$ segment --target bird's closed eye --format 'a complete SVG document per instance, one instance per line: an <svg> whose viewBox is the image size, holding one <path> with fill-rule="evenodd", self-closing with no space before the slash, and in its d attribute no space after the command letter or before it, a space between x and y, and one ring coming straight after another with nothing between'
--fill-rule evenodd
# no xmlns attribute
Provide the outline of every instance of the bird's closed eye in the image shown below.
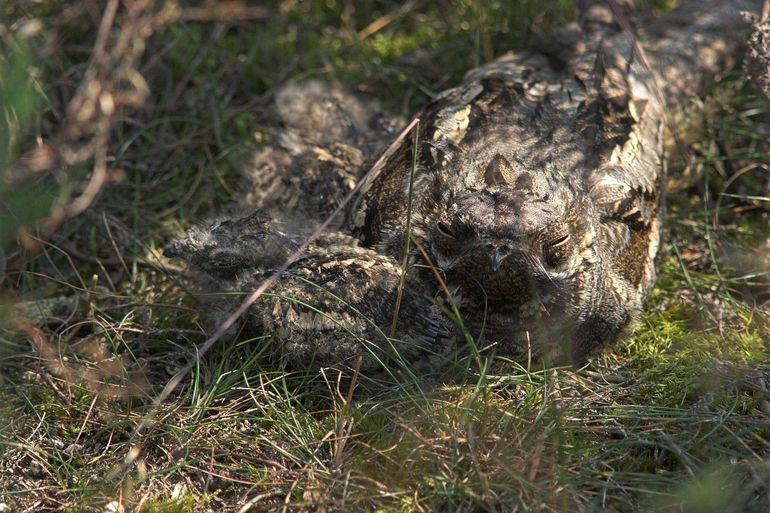
<svg viewBox="0 0 770 513"><path fill-rule="evenodd" d="M438 222L436 226L438 232L447 237L454 238L454 233L450 227L446 224L442 222Z"/></svg>
<svg viewBox="0 0 770 513"><path fill-rule="evenodd" d="M552 268L558 267L564 260L568 252L570 237L569 232L560 234L543 245L543 257L548 266Z"/></svg>
<svg viewBox="0 0 770 513"><path fill-rule="evenodd" d="M550 247L550 248L554 248L554 249L562 246L567 243L570 239L570 234L566 233L551 241L546 245Z"/></svg>

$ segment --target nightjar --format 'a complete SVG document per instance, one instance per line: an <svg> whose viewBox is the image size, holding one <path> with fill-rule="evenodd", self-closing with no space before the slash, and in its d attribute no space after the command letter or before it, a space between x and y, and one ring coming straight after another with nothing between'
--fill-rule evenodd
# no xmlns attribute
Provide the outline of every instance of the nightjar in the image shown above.
<svg viewBox="0 0 770 513"><path fill-rule="evenodd" d="M281 124L265 131L263 144L244 171L248 184L242 201L247 207L286 212L300 212L312 220L322 221L337 207L343 197L356 185L359 169L383 146L393 137L402 120L385 112L373 101L364 102L339 85L311 81L303 84L291 83L279 89L275 96L275 112Z"/></svg>
<svg viewBox="0 0 770 513"><path fill-rule="evenodd" d="M220 281L233 280L240 273L271 269L283 264L315 229L317 224L306 219L300 219L295 216L284 215L279 217L257 208L251 214L238 218L221 217L210 221L199 227L193 227L183 236L175 240L164 249L165 257L182 259L211 278ZM313 242L308 251L312 252L339 245L357 245L356 239L339 231L330 231L324 233Z"/></svg>
<svg viewBox="0 0 770 513"><path fill-rule="evenodd" d="M394 256L400 254L404 239L410 174L414 172L414 197L411 207L413 237L428 250L431 261L457 295L463 319L479 342L505 354L538 356L557 361L579 361L622 334L636 316L655 281L654 261L658 250L664 168L662 156L662 127L663 107L652 92L651 77L639 63L627 38L611 23L599 23L608 12L599 8L583 21L592 31L564 38L574 44L560 47L558 56L539 49L505 57L470 72L460 86L441 93L421 114L417 164L412 170L412 140L407 137L371 183L351 221L365 245Z"/></svg>
<svg viewBox="0 0 770 513"><path fill-rule="evenodd" d="M395 326L395 334L391 336L400 279L400 267L392 258L358 246L355 238L333 231L323 235L292 263L276 284L250 307L238 328L253 334L270 336L272 353L290 368L303 369L327 367L348 371L360 363L360 372L370 378L384 377L395 372L413 372L419 375L441 373L450 368L457 348L454 326L434 301L425 285L412 272L407 277ZM203 311L206 323L212 327L229 316L250 293L263 283L301 242L296 234L290 235L278 228L293 223L266 219L263 213L257 212L244 218L215 221L206 228L195 228L167 248L166 255L184 260L209 276Z"/></svg>

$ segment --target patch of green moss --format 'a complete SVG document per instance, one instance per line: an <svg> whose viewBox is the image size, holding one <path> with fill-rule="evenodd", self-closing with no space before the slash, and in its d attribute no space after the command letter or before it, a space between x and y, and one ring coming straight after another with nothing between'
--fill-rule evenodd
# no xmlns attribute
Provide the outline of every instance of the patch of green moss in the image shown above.
<svg viewBox="0 0 770 513"><path fill-rule="evenodd" d="M200 511L200 507L204 507L207 501L205 497L196 498L190 494L185 494L178 498L161 499L155 498L148 500L139 511L142 513L192 513L196 511Z"/></svg>

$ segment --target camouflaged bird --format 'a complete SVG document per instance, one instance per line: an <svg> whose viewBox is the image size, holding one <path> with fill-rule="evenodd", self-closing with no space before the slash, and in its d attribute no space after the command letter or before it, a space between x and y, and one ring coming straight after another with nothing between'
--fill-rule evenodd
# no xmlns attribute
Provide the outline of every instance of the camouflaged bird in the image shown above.
<svg viewBox="0 0 770 513"><path fill-rule="evenodd" d="M330 247L321 252L313 252L294 262L275 287L246 313L246 321L250 326L270 335L277 355L293 369L329 367L348 371L355 368L370 378L405 371L422 376L444 372L450 368L458 348L455 327L431 299L424 283L413 278L407 279L398 313L395 335L391 336L390 329L395 315L400 273L398 265L390 258L365 248L347 245ZM242 275L231 289L247 295L266 278L265 274Z"/></svg>
<svg viewBox="0 0 770 513"><path fill-rule="evenodd" d="M609 7L594 3L583 12L582 23L560 31L559 44L545 45L505 57L468 73L462 85L442 93L421 113L416 167L412 165L413 141L407 137L372 180L351 222L366 245L396 257L402 250L408 214L411 210L412 237L428 250L431 261L456 293L462 315L474 338L504 354L538 356L557 361L579 361L626 332L655 283L662 214L664 168L663 149L664 96L674 100L706 80L727 53L719 28L740 23L738 6L730 2L711 2L712 13L691 3L683 7L691 25L678 25L679 32L664 43L651 41L648 62L665 76L678 66L691 83L672 79L657 90L654 73L645 65L628 36L621 32ZM413 178L413 202L408 205L409 183Z"/></svg>
<svg viewBox="0 0 770 513"><path fill-rule="evenodd" d="M407 276L393 336L390 332L396 310L396 301L401 272L398 265L389 257L359 246L355 238L333 231L324 234L292 263L276 285L250 308L238 328L259 335L270 334L272 354L291 368L300 369L331 367L348 372L357 366L367 377L382 377L402 369L423 374L440 372L449 368L457 348L454 326L429 295L425 285L412 273ZM167 248L165 255L184 260L210 277L204 300L204 323L213 327L228 317L247 296L267 279L301 243L296 233L290 235L283 229L294 222L285 220L268 219L262 211L241 218L218 220L202 228L194 228Z"/></svg>
<svg viewBox="0 0 770 513"><path fill-rule="evenodd" d="M402 120L385 112L372 100L365 102L338 85L314 81L300 84L292 82L278 90L275 99L275 110L281 126L267 131L271 144L260 148L244 171L248 184L243 203L248 207L285 212L300 212L316 222L323 221L338 205L342 199L356 184L359 170L370 157L393 137Z"/></svg>
<svg viewBox="0 0 770 513"><path fill-rule="evenodd" d="M261 271L276 268L285 262L315 229L316 223L286 215L279 218L261 209L256 209L251 214L238 218L220 218L212 220L201 227L194 227L183 236L175 240L164 249L165 257L182 259L211 278L223 282L235 279L238 274L246 272ZM324 232L308 249L308 252L317 252L333 246L344 245L358 245L355 238L337 231Z"/></svg>

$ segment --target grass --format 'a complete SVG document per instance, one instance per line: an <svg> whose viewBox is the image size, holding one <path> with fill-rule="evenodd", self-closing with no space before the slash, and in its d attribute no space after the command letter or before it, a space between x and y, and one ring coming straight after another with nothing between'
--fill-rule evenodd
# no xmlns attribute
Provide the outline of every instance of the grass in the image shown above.
<svg viewBox="0 0 770 513"><path fill-rule="evenodd" d="M143 108L120 110L109 141L109 183L87 210L47 235L27 232L21 253L2 229L3 249L11 262L0 288L5 321L0 330L0 502L12 511L139 511L148 513L202 511L630 511L767 512L770 440L767 380L768 221L769 107L738 75L728 76L703 99L701 129L684 129L691 157L685 165L672 158L672 177L690 176L671 190L658 285L634 334L581 369L525 370L509 362L499 372L428 390L401 389L351 401L337 391L333 377L292 374L270 366L263 353L265 339L216 344L202 359L195 350L205 339L196 310L195 285L160 256L161 248L179 231L238 202L242 167L275 118L270 106L275 89L288 78L336 79L405 116L418 110L432 95L459 80L466 70L521 44L534 33L569 20L568 2L408 2L402 5L370 0L362 2L275 2L256 21L235 23L176 22L151 36L138 66L151 91ZM3 134L13 133L14 146L0 154L3 170L40 136L48 137L62 124L65 101L74 95L95 39L97 18L67 15L73 7L52 1L39 3L12 2L0 8L2 87L15 87L19 97L3 96ZM45 215L2 189L3 230ZM72 194L88 168L78 176L28 182L34 198ZM195 365L155 411L153 399L188 361ZM21 326L10 321L20 314L34 322ZM26 92L42 91L41 104Z"/></svg>

